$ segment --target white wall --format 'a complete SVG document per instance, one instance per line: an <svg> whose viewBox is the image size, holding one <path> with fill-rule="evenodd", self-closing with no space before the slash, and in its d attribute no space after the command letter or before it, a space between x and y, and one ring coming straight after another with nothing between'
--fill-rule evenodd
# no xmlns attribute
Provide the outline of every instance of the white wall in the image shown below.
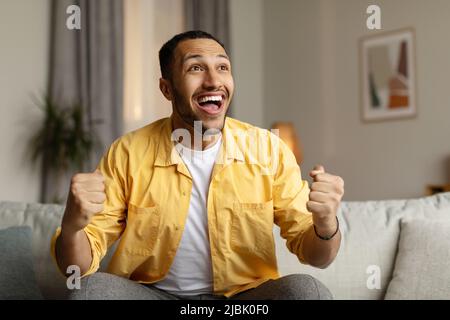
<svg viewBox="0 0 450 320"><path fill-rule="evenodd" d="M0 200L26 201L33 202L38 201L39 193L39 177L38 170L31 168L30 163L25 157L26 141L40 116L38 108L34 106L31 98L32 94L39 95L46 91L48 62L49 28L49 0L1 0L0 6L0 123Z"/></svg>
<svg viewBox="0 0 450 320"><path fill-rule="evenodd" d="M264 49L265 81L264 106L266 127L274 120L293 120L303 140L305 160L302 167L304 175L317 163L323 163L327 169L342 176L346 182L346 200L360 200L416 197L424 195L425 184L450 182L450 154L450 101L448 76L450 72L450 44L448 40L450 1L444 0L425 1L417 0L375 1L382 9L382 26L384 31L411 26L416 29L418 118L413 119L374 123L362 123L360 119L358 41L360 37L371 33L365 26L367 6L375 2L363 0L282 0L264 0Z"/></svg>

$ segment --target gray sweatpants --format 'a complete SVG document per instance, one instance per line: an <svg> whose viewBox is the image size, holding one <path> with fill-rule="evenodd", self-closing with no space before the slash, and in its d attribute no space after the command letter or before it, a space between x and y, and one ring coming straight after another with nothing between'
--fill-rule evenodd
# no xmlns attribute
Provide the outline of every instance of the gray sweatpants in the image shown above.
<svg viewBox="0 0 450 320"><path fill-rule="evenodd" d="M70 291L69 299L74 300L225 300L229 299L232 300L328 300L332 299L332 294L321 282L309 275L301 274L295 274L282 277L276 280L270 280L253 289L248 290L229 298L222 296L218 296L205 294L192 296L182 296L170 294L151 285L146 285L124 278L111 274L97 272L94 274L86 277L81 280L81 288Z"/></svg>

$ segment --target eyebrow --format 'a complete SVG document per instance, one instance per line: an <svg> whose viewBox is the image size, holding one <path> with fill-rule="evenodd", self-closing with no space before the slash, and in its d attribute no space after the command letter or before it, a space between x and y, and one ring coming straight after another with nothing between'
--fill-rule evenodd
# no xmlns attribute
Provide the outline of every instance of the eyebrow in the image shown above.
<svg viewBox="0 0 450 320"><path fill-rule="evenodd" d="M189 54L183 58L183 65L187 60L192 59L204 58L203 57L202 55L195 54L197 55L189 55ZM220 54L215 57L224 58L228 60L229 60L229 57L228 56L223 54Z"/></svg>

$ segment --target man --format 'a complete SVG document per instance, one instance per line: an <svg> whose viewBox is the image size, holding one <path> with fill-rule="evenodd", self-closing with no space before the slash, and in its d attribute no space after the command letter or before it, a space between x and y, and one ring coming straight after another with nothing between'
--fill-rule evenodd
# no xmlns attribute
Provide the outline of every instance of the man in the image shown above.
<svg viewBox="0 0 450 320"><path fill-rule="evenodd" d="M292 275L280 278L277 269L272 231L274 222L280 226L281 234L287 241L287 246L302 262L321 268L327 267L337 255L341 237L336 213L343 194L343 179L325 172L323 166L317 166L309 173L314 180L310 190L306 181L302 181L300 170L291 151L274 135L226 116L234 91L230 60L223 45L209 34L197 30L176 35L160 49L161 80L160 87L162 93L172 104L173 112L170 118L160 120L118 139L104 156L95 172L78 174L73 177L62 223L52 240L52 253L64 274L69 265L78 265L83 276L80 290L73 291L71 298L76 299L323 299L331 298L330 292L318 281L308 275ZM120 241L108 267L108 273L95 273L107 250L120 236Z"/></svg>

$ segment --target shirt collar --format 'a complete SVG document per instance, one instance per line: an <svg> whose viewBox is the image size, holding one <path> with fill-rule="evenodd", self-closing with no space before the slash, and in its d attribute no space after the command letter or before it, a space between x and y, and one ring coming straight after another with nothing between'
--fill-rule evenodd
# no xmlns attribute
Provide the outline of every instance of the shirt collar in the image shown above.
<svg viewBox="0 0 450 320"><path fill-rule="evenodd" d="M172 134L173 130L172 123L172 116L165 119L162 125L155 162L155 166L169 166L182 163L182 160L178 153L174 147L174 143L172 140ZM222 133L222 143L218 157L222 164L228 164L234 160L244 161L244 155L242 151L243 146L241 145L243 141L236 134L235 127L227 116Z"/></svg>

